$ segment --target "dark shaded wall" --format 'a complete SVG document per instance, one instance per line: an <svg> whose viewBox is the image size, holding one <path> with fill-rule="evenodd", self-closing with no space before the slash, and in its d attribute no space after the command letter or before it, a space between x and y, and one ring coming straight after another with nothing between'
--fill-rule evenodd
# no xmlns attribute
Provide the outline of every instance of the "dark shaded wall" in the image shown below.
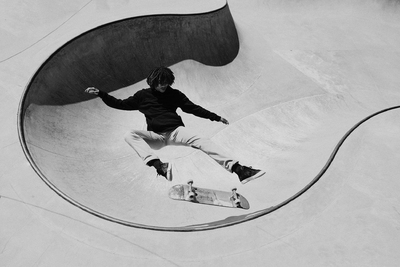
<svg viewBox="0 0 400 267"><path fill-rule="evenodd" d="M135 83L144 79L153 68L162 65L168 66L187 59L192 59L207 65L218 66L230 63L238 54L239 44L237 33L228 5L224 5L221 9L207 13L190 15L155 15L131 18L107 24L86 32L70 41L59 49L41 66L28 85L22 104L22 115L31 102L40 105L63 105L87 100L91 97L82 93L87 86L97 86L109 92Z"/></svg>

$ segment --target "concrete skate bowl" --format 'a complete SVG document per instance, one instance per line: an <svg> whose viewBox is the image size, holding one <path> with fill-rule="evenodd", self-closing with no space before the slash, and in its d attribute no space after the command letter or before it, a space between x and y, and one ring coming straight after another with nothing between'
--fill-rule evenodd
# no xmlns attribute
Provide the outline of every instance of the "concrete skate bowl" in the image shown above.
<svg viewBox="0 0 400 267"><path fill-rule="evenodd" d="M136 223L137 214L143 214L145 222L154 220L154 215L144 214L148 211L160 209L155 224L168 214L168 208L162 207L167 195L164 189L173 185L158 185L152 180L155 176L143 165L126 145L121 142L124 130L120 132L126 113L116 117L114 111L100 106L98 100L82 92L87 86L95 86L109 93L142 81L152 69L160 65L169 66L185 60L191 60L210 66L223 66L234 60L239 50L238 35L227 4L221 8L207 13L184 15L159 15L136 17L110 23L81 34L61 47L48 58L33 76L26 89L20 105L19 118L19 127L20 139L25 153L32 166L45 183L67 201L97 216L116 222L131 226L162 230L179 230L181 227L168 227L146 224ZM133 115L133 123L138 120L136 127L143 128L143 118ZM132 121L131 113L127 121ZM162 199L157 195L163 193Z"/></svg>
<svg viewBox="0 0 400 267"><path fill-rule="evenodd" d="M239 38L229 7L226 5L220 9L203 14L145 16L122 20L101 26L78 36L61 47L46 60L31 79L24 93L19 109L19 131L22 147L32 167L48 186L67 201L94 215L119 224L151 230L188 232L226 227L251 220L277 210L300 196L315 184L326 171L344 140L360 124L356 124L367 112L357 102L332 94L324 95L316 85L282 59L285 55L266 49L260 54L259 43L249 31L241 32L241 49L239 54ZM158 152L163 159L174 160L176 167L172 184L156 177L154 170L145 166L123 140L124 133L131 128L145 128L144 116L137 112L123 112L108 108L99 99L83 93L88 86L95 86L123 99L146 86L143 81L150 70L159 65L171 66L177 77L176 87L183 90L195 102L230 119L230 127L182 115L187 126L210 137L243 162L267 169L266 179L260 179L242 187L234 176L223 170L202 153L184 148L163 148ZM170 200L166 193L173 184L185 183L188 178L194 179L197 186L225 190L235 186L250 200L251 210L227 209ZM279 84L280 89L271 81L289 81L285 84ZM331 125L341 125L331 131ZM303 155L314 155L310 159Z"/></svg>

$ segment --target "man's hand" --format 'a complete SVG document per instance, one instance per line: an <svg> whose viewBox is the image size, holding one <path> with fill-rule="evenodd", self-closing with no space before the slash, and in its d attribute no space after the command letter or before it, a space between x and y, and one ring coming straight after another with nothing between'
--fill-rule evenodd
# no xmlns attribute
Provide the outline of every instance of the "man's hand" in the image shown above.
<svg viewBox="0 0 400 267"><path fill-rule="evenodd" d="M223 124L229 125L228 119L227 121L225 118L221 117L220 122L225 123Z"/></svg>
<svg viewBox="0 0 400 267"><path fill-rule="evenodd" d="M99 91L97 88L93 87L88 87L85 91L85 93L94 94L94 95L98 95Z"/></svg>

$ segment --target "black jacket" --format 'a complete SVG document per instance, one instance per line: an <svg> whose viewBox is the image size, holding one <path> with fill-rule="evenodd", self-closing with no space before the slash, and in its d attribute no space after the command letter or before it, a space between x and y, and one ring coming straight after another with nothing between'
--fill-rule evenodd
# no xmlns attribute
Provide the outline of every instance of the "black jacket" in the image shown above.
<svg viewBox="0 0 400 267"><path fill-rule="evenodd" d="M141 90L137 92L132 96L124 100L118 99L100 90L99 95L105 104L113 108L124 110L137 110L145 115L147 124L147 130L159 133L171 131L184 124L180 116L176 112L177 108L181 108L181 110L199 117L209 119L213 121L220 121L221 117L191 102L183 93L178 90L168 87L166 91L163 93L151 88Z"/></svg>

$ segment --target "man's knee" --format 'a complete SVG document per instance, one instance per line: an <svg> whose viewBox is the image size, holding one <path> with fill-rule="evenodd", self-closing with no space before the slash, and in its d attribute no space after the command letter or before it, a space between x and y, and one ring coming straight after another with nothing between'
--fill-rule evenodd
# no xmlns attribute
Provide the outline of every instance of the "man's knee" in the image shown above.
<svg viewBox="0 0 400 267"><path fill-rule="evenodd" d="M131 131L126 132L124 136L124 140L129 143L129 141L141 139L141 137L139 136L135 130L131 130Z"/></svg>

